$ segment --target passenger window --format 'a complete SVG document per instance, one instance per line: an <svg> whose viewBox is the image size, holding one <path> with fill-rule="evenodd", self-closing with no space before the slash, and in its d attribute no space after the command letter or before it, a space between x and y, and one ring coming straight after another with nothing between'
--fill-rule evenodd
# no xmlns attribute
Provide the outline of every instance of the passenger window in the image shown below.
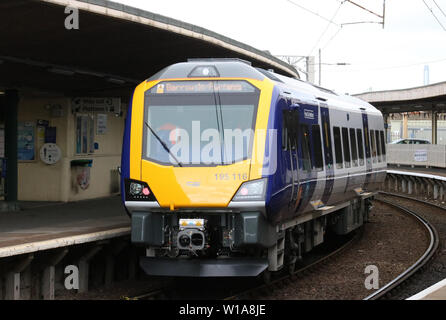
<svg viewBox="0 0 446 320"><path fill-rule="evenodd" d="M295 121L296 115L292 112L288 111L284 111L283 113L283 117L282 140L282 149L286 151L292 149L290 150L295 150L297 145L296 140L297 136L296 131L297 121Z"/></svg>
<svg viewBox="0 0 446 320"><path fill-rule="evenodd" d="M350 150L348 133L348 129L346 128L342 128L342 136L344 155L344 161L346 169L351 167L350 158Z"/></svg>
<svg viewBox="0 0 446 320"><path fill-rule="evenodd" d="M379 131L377 130L375 131L376 145L377 153L378 157L378 161L381 162L382 162L381 155L381 149L380 142Z"/></svg>
<svg viewBox="0 0 446 320"><path fill-rule="evenodd" d="M340 128L338 127L333 127L333 135L335 147L336 167L339 169L343 168L343 161L341 145L341 139Z"/></svg>
<svg viewBox="0 0 446 320"><path fill-rule="evenodd" d="M313 125L312 128L312 138L314 149L314 166L313 168L318 171L322 171L323 169L322 145L321 138L320 125Z"/></svg>
<svg viewBox="0 0 446 320"><path fill-rule="evenodd" d="M350 141L352 156L352 161L354 167L358 166L357 146L355 131L355 129L349 129L350 135Z"/></svg>
<svg viewBox="0 0 446 320"><path fill-rule="evenodd" d="M376 149L375 139L374 130L370 130L370 141L372 153L372 157L374 164L377 161L376 156L377 156Z"/></svg>
<svg viewBox="0 0 446 320"><path fill-rule="evenodd" d="M309 130L307 125L305 124L300 125L301 131L301 136L302 154L302 158L303 170L307 171L311 171L311 167L310 148L310 143Z"/></svg>
<svg viewBox="0 0 446 320"><path fill-rule="evenodd" d="M383 157L383 161L387 160L386 159L385 154L386 156L386 150L385 146L386 142L385 144L384 132L382 131L380 131L381 143L381 150L382 148L381 152Z"/></svg>
<svg viewBox="0 0 446 320"><path fill-rule="evenodd" d="M288 125L287 116L286 112L283 113L282 130L282 149L286 151L289 148L288 143Z"/></svg>
<svg viewBox="0 0 446 320"><path fill-rule="evenodd" d="M362 166L364 165L364 153L363 144L362 133L362 129L356 129L358 145L359 159L359 165Z"/></svg>
<svg viewBox="0 0 446 320"><path fill-rule="evenodd" d="M366 155L368 158L371 154L370 150L370 146L369 131L367 127L364 129L365 141L365 147Z"/></svg>

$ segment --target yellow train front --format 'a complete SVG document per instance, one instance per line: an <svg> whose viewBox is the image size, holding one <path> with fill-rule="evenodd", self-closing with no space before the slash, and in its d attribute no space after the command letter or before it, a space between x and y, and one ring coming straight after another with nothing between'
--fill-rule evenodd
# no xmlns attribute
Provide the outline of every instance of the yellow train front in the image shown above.
<svg viewBox="0 0 446 320"><path fill-rule="evenodd" d="M261 237L266 228L264 200L265 186L262 178L264 138L254 136L261 133L258 129L267 127L273 84L247 64L239 62L188 63L175 64L139 85L135 90L127 118L122 157L123 200L132 220L132 243L147 246L147 256L141 260L141 267L150 275L202 276L248 276L257 275L267 267L267 260L262 258L257 247L270 246L271 239ZM246 255L245 244L252 245L252 254Z"/></svg>
<svg viewBox="0 0 446 320"><path fill-rule="evenodd" d="M290 160L287 152L282 154L281 135L282 116L278 109L281 92L272 73L266 76L266 71L257 69L242 61L201 60L175 64L166 68L138 86L135 90L127 116L122 155L121 174L122 199L131 218L132 226L131 238L133 243L147 248L147 255L140 260L141 266L148 275L217 277L232 276L256 276L266 269L277 270L284 265L293 265L297 258L301 258L301 244L292 241L302 238L302 229L306 235L307 230L297 225L296 217L312 209L309 201L319 188L305 188L301 190L296 176L285 162ZM289 261L284 261L285 250L291 250ZM323 229L327 222L321 218L317 225ZM291 247L285 246L285 230L290 231L286 238ZM285 228L281 224L287 221L295 221ZM295 169L306 167L299 165L287 164ZM318 232L311 225L311 237ZM334 187L326 190L323 195L329 194ZM309 240L316 246L316 237ZM312 180L308 176L308 187Z"/></svg>

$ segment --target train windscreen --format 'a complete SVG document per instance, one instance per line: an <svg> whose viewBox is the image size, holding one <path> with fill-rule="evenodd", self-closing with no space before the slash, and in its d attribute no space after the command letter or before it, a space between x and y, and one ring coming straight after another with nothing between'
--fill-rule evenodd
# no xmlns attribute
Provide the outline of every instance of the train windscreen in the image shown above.
<svg viewBox="0 0 446 320"><path fill-rule="evenodd" d="M148 160L164 164L185 166L190 165L215 165L230 164L250 158L254 134L255 121L260 90L243 81L180 81L161 83L161 90L159 84L146 93L145 99L143 157Z"/></svg>

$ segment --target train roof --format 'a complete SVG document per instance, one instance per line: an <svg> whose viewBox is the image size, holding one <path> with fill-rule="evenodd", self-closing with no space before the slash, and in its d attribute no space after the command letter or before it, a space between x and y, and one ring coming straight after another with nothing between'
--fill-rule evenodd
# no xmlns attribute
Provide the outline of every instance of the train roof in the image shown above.
<svg viewBox="0 0 446 320"><path fill-rule="evenodd" d="M151 81L163 79L176 79L183 78L204 77L208 76L226 78L247 78L261 80L268 78L275 83L282 91L282 93L289 94L293 97L310 103L325 102L330 108L334 108L359 112L363 110L370 114L381 114L379 110L365 101L358 98L343 94L341 95L322 87L317 86L308 82L284 76L271 71L253 67L250 62L235 58L208 58L204 59L190 59L186 62L176 63L165 68L145 81Z"/></svg>

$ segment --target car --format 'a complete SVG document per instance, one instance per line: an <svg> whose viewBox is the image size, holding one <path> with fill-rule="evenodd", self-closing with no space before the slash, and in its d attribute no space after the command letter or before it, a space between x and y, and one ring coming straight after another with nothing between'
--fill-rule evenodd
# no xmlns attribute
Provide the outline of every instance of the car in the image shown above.
<svg viewBox="0 0 446 320"><path fill-rule="evenodd" d="M431 144L431 142L427 140L423 139L405 138L403 139L399 139L392 142L389 144Z"/></svg>

